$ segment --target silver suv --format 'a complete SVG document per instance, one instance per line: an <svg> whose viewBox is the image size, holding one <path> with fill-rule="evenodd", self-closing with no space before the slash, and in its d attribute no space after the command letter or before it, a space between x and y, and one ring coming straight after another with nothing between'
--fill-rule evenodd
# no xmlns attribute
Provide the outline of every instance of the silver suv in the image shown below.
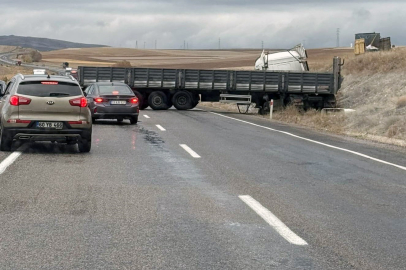
<svg viewBox="0 0 406 270"><path fill-rule="evenodd" d="M9 82L4 92L0 93L0 151L10 151L12 146L13 141L19 140L32 141L50 141L71 144L78 144L79 152L89 152L91 148L92 126L91 114L85 97L78 83L73 77L41 75L35 75L25 76L18 74Z"/></svg>

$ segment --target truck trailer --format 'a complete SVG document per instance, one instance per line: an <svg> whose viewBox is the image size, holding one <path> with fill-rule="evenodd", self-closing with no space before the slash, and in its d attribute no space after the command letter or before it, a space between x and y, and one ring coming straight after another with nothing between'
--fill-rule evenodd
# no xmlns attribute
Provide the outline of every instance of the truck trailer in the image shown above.
<svg viewBox="0 0 406 270"><path fill-rule="evenodd" d="M78 81L83 89L94 82L123 82L130 86L139 99L141 110L149 106L155 110L165 110L173 106L179 110L192 109L201 101L219 102L241 104L249 104L254 103L262 111L268 107L270 99L279 100L283 105L292 104L302 107L305 109L310 107L318 109L327 108L333 108L337 105L335 96L339 90L343 79L341 75L342 60L337 56L333 60L333 72L315 73L316 72L269 71L265 70L257 71L213 70L185 69L130 68L110 67L101 67L79 66L78 71Z"/></svg>

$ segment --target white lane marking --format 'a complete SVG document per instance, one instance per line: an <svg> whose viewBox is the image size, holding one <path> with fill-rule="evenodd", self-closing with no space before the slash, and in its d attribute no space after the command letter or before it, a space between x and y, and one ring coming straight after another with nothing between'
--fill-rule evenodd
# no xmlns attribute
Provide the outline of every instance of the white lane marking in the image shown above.
<svg viewBox="0 0 406 270"><path fill-rule="evenodd" d="M26 148L26 145L23 145L16 151L12 153L0 163L0 175L4 173L7 168L17 160L17 159L23 152Z"/></svg>
<svg viewBox="0 0 406 270"><path fill-rule="evenodd" d="M297 245L302 245L300 246L308 245L308 243L292 231L279 219L271 212L257 201L248 195L240 195L239 198L244 202L260 216L284 238L292 244Z"/></svg>
<svg viewBox="0 0 406 270"><path fill-rule="evenodd" d="M372 160L384 164L399 168L399 169L404 170L406 171L406 167L396 164L392 163L376 158L363 154L358 152L343 148L338 147L324 143L310 139L303 137L287 132L267 127L256 124L246 121L216 113L212 112L210 112L210 113L241 122L248 124L266 129L277 132L285 134L289 136L293 137L310 142L328 147L334 149L346 152Z"/></svg>
<svg viewBox="0 0 406 270"><path fill-rule="evenodd" d="M147 115L142 115L146 118L148 119L151 118Z"/></svg>
<svg viewBox="0 0 406 270"><path fill-rule="evenodd" d="M160 125L156 125L156 127L162 131L166 131L167 130Z"/></svg>
<svg viewBox="0 0 406 270"><path fill-rule="evenodd" d="M198 154L185 144L180 144L180 146L194 158L200 158L202 157L198 155Z"/></svg>

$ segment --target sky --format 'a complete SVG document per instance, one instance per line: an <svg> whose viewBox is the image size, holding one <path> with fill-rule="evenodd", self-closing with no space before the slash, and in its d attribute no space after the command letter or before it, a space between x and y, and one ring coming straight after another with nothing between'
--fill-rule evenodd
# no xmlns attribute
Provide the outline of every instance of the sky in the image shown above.
<svg viewBox="0 0 406 270"><path fill-rule="evenodd" d="M340 46L349 47L354 41L354 34L362 32L380 32L382 37L390 37L394 45L406 45L406 0L371 1L357 0L284 0L175 0L171 1L155 0L126 1L122 0L0 0L1 19L0 28L0 35L13 35L43 37L77 42L107 45L117 47L140 48L155 49L155 41L158 49L181 49L186 44L189 49L217 49L220 45L221 49L234 48L261 48L263 43L265 48L291 48L302 42L306 48L316 48L335 47L337 42L337 28L340 28Z"/></svg>

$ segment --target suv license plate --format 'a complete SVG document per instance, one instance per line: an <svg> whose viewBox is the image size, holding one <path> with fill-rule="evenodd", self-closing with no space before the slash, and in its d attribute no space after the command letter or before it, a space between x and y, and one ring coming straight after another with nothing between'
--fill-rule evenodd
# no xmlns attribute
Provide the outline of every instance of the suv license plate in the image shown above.
<svg viewBox="0 0 406 270"><path fill-rule="evenodd" d="M111 105L125 105L126 103L126 101L111 101Z"/></svg>
<svg viewBox="0 0 406 270"><path fill-rule="evenodd" d="M63 123L61 122L37 122L37 123L36 127L39 128L43 128L58 129L62 129L63 127Z"/></svg>

